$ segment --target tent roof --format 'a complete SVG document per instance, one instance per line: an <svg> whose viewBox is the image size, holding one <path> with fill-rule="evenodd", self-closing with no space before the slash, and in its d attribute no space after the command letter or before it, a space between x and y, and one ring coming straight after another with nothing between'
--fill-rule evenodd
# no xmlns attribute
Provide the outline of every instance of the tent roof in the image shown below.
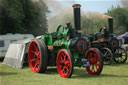
<svg viewBox="0 0 128 85"><path fill-rule="evenodd" d="M119 39L126 38L128 37L128 32L127 32L123 34L118 36L117 38Z"/></svg>

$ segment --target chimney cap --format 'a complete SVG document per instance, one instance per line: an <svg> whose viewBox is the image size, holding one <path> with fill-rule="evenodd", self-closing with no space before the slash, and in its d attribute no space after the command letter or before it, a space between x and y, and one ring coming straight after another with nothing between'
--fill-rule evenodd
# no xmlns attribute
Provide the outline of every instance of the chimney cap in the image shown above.
<svg viewBox="0 0 128 85"><path fill-rule="evenodd" d="M79 4L75 4L71 7L76 8L80 8L82 6Z"/></svg>
<svg viewBox="0 0 128 85"><path fill-rule="evenodd" d="M108 19L111 20L109 19L113 19L113 17L109 17Z"/></svg>

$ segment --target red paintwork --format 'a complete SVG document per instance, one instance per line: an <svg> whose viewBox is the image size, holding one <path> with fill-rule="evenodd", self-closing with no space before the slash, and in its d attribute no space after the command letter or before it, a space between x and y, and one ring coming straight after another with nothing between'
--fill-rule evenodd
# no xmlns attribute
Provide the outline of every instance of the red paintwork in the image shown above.
<svg viewBox="0 0 128 85"><path fill-rule="evenodd" d="M61 77L65 77L65 78L69 76L71 69L72 65L71 67L71 62L69 54L64 50L63 50L59 51L59 52L57 56L57 67L58 73L59 73ZM61 63L64 63L64 66L61 65Z"/></svg>
<svg viewBox="0 0 128 85"><path fill-rule="evenodd" d="M101 64L101 59L99 53L98 54L97 50L93 49L89 49L88 53L86 54L86 58L89 62L90 64L87 68L86 66L86 70L87 70L89 74L93 75L97 75L100 70Z"/></svg>
<svg viewBox="0 0 128 85"><path fill-rule="evenodd" d="M40 68L41 60L41 55L39 46L35 40L34 40L30 43L29 48L29 49L28 53L29 51L28 55L29 65L32 71L34 72L38 72Z"/></svg>
<svg viewBox="0 0 128 85"><path fill-rule="evenodd" d="M81 51L83 52L86 51L87 47L87 43L83 40L81 40L77 43L77 47L78 51L82 52ZM80 44L83 43L84 44L84 48L82 49L80 48Z"/></svg>
<svg viewBox="0 0 128 85"><path fill-rule="evenodd" d="M115 40L113 40L112 43L112 47L114 48L118 47L118 42Z"/></svg>

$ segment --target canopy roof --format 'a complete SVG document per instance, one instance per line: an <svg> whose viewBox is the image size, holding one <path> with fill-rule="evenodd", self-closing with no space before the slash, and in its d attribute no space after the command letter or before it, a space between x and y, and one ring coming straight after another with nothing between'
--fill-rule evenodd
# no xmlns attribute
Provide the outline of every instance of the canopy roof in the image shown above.
<svg viewBox="0 0 128 85"><path fill-rule="evenodd" d="M128 32L127 32L123 34L118 36L117 38L120 39L124 38L128 38Z"/></svg>

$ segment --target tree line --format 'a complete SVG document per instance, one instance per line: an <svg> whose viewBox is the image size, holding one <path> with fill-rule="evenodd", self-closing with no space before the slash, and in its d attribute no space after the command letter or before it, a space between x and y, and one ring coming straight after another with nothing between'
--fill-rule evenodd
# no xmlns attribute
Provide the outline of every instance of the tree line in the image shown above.
<svg viewBox="0 0 128 85"><path fill-rule="evenodd" d="M94 15L96 15L94 12L93 15L94 13L93 17L82 16L84 17L81 17L85 19L82 19L82 24L83 22L82 28L84 29L85 33L94 33L98 32L101 27L107 27L108 29L108 25L107 21L108 23L108 18L112 17L114 21L113 25L114 27L114 33L118 35L123 33L128 32L128 5L126 8L126 4L124 7L116 6L117 7L112 6L111 9L110 9L104 14L109 16L105 18L102 18Z"/></svg>
<svg viewBox="0 0 128 85"><path fill-rule="evenodd" d="M21 33L32 34L36 36L39 35L41 35L47 32L48 31L48 27L46 14L48 13L48 8L46 4L45 4L43 0L0 0L0 34L13 33ZM106 12L105 15L107 15L113 17L114 21L114 33L119 34L121 34L127 31L128 31L128 7L125 3L124 6L125 7L116 6L118 7L113 7ZM83 29L85 33L90 33L88 34L99 32L99 30L100 28L106 26L107 28L107 18L109 17L105 16L101 17L101 15L97 13L90 13L89 16L85 15L82 15L81 18L82 27L81 28ZM69 23L67 22L71 21L72 24L73 22L73 17L72 18L69 16L72 16L74 15L69 15L68 18L67 20L65 16L60 22ZM54 24L58 25L59 21L58 23L56 22L54 22ZM56 19L58 16L54 18ZM69 20L69 17L70 17L71 19ZM123 1L122 3L124 3ZM54 19L53 17L52 19ZM61 15L60 16L61 18Z"/></svg>
<svg viewBox="0 0 128 85"><path fill-rule="evenodd" d="M40 35L46 32L47 32L47 24L46 13L48 12L48 8L44 2L42 1L44 0L1 0L0 5L0 34L13 33L25 33L34 34L35 36Z"/></svg>
<svg viewBox="0 0 128 85"><path fill-rule="evenodd" d="M112 8L108 10L106 14L113 17L114 21L114 29L115 33L120 34L121 34L128 31L128 8L126 7L122 7L118 6L116 7L112 7Z"/></svg>

